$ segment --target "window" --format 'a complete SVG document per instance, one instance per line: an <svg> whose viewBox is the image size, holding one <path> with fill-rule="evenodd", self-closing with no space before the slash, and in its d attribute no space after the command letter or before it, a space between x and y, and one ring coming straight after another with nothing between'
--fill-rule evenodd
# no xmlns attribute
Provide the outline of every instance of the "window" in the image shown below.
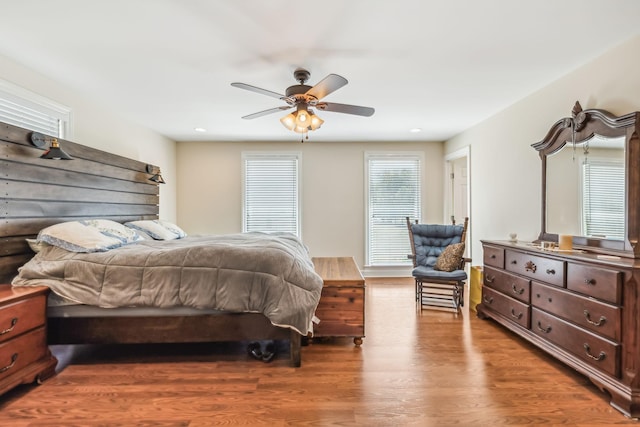
<svg viewBox="0 0 640 427"><path fill-rule="evenodd" d="M625 216L625 178L624 161L601 159L589 159L583 163L583 195L582 199L583 229L586 236L620 239L624 238Z"/></svg>
<svg viewBox="0 0 640 427"><path fill-rule="evenodd" d="M410 265L411 261L406 256L411 253L410 243L405 218L421 219L421 188L420 184L422 156L417 154L366 154L367 218L367 246L366 251L367 265L374 266L393 266Z"/></svg>
<svg viewBox="0 0 640 427"><path fill-rule="evenodd" d="M301 153L243 153L244 196L243 211L243 231L282 232L289 232L300 237L299 192L299 165L301 157Z"/></svg>
<svg viewBox="0 0 640 427"><path fill-rule="evenodd" d="M35 94L20 87L0 79L0 121L48 135L64 138L69 138L71 110L67 107Z"/></svg>

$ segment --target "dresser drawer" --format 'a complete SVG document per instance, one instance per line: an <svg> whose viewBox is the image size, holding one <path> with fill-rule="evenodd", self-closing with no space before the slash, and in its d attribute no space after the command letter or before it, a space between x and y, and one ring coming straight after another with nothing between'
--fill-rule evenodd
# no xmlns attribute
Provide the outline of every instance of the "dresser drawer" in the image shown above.
<svg viewBox="0 0 640 427"><path fill-rule="evenodd" d="M485 245L483 248L483 261L484 265L488 265L502 269L504 268L504 249L492 246Z"/></svg>
<svg viewBox="0 0 640 427"><path fill-rule="evenodd" d="M605 303L560 289L535 282L531 283L531 301L534 306L578 325L614 341L621 341L621 315L622 311L620 307Z"/></svg>
<svg viewBox="0 0 640 427"><path fill-rule="evenodd" d="M46 295L39 295L31 298L22 300L0 307L0 343L13 338L27 331L39 326L44 325L45 321L46 299Z"/></svg>
<svg viewBox="0 0 640 427"><path fill-rule="evenodd" d="M547 340L566 349L592 366L613 376L619 377L619 367L621 346L617 343L597 336L581 328L575 326L561 319L539 310L535 306L532 310L531 328L533 332Z"/></svg>
<svg viewBox="0 0 640 427"><path fill-rule="evenodd" d="M36 362L40 359L48 355L48 349L46 345L46 336L44 326L38 328L9 341L0 344L0 381L7 377Z"/></svg>
<svg viewBox="0 0 640 427"><path fill-rule="evenodd" d="M565 262L561 260L553 259L526 253L509 250L505 250L505 266L506 270L540 281L564 288L565 266Z"/></svg>
<svg viewBox="0 0 640 427"><path fill-rule="evenodd" d="M484 285L495 289L506 295L510 296L526 303L530 303L530 280L526 278L509 273L504 271L489 267L485 267L484 272Z"/></svg>
<svg viewBox="0 0 640 427"><path fill-rule="evenodd" d="M568 263L567 268L567 288L583 294L614 303L619 304L621 300L622 280L622 272L613 270L609 270L597 267L573 263Z"/></svg>
<svg viewBox="0 0 640 427"><path fill-rule="evenodd" d="M490 288L483 287L482 304L487 308L495 311L510 319L514 322L526 328L530 328L530 310L528 305L507 296Z"/></svg>

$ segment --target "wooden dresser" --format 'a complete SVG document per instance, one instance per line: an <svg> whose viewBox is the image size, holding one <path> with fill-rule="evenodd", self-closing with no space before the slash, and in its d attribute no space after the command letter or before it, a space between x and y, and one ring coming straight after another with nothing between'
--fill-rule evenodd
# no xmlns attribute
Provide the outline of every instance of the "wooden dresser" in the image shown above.
<svg viewBox="0 0 640 427"><path fill-rule="evenodd" d="M0 394L18 385L44 380L54 374L57 360L50 352L47 346L46 321L46 307L48 288L44 287L36 288L13 288L9 285L1 284L0 289Z"/></svg>
<svg viewBox="0 0 640 427"><path fill-rule="evenodd" d="M314 326L314 337L354 337L354 345L361 346L365 331L364 311L365 307L365 281L353 257L316 257L312 259L317 273L322 277L324 284L320 301L315 314L321 322Z"/></svg>
<svg viewBox="0 0 640 427"><path fill-rule="evenodd" d="M504 242L483 241L484 274L482 300L478 308L478 317L494 320L588 377L597 387L610 393L612 406L633 418L640 415L640 260L576 252L559 252L540 249L530 245Z"/></svg>

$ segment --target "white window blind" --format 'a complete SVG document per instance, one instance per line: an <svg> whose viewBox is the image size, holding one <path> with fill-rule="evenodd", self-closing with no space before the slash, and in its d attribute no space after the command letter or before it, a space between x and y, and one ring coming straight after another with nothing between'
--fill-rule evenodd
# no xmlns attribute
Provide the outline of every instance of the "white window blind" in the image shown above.
<svg viewBox="0 0 640 427"><path fill-rule="evenodd" d="M623 161L591 159L583 163L583 225L585 235L590 236L622 239L624 237L625 217L625 188L624 165Z"/></svg>
<svg viewBox="0 0 640 427"><path fill-rule="evenodd" d="M274 232L290 232L300 237L299 210L299 168L300 154L263 154L243 153L244 169L244 187L243 230L247 232L251 231Z"/></svg>
<svg viewBox="0 0 640 427"><path fill-rule="evenodd" d="M0 121L34 131L61 138L69 137L68 133L70 122L70 109L5 81L0 80Z"/></svg>
<svg viewBox="0 0 640 427"><path fill-rule="evenodd" d="M421 188L420 184L421 168L421 157L417 155L368 154L366 158L367 172L367 265L374 266L381 266L408 265L412 262L406 256L411 253L410 242L406 224L406 216L417 219L421 218Z"/></svg>

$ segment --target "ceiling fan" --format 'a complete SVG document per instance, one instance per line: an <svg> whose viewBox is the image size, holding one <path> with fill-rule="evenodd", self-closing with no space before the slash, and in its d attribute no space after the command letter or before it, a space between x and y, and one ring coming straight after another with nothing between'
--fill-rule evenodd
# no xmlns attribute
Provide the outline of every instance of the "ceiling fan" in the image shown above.
<svg viewBox="0 0 640 427"><path fill-rule="evenodd" d="M279 119L287 129L304 134L319 128L325 122L315 114L312 108L324 111L336 112L369 117L375 113L374 108L346 104L330 103L321 101L324 97L349 83L345 78L336 74L330 74L314 86L305 85L310 76L310 72L299 67L293 72L294 78L300 83L286 88L285 95L243 83L233 82L232 86L280 99L287 104L241 117L245 119L253 119L270 114L295 108L297 110Z"/></svg>

